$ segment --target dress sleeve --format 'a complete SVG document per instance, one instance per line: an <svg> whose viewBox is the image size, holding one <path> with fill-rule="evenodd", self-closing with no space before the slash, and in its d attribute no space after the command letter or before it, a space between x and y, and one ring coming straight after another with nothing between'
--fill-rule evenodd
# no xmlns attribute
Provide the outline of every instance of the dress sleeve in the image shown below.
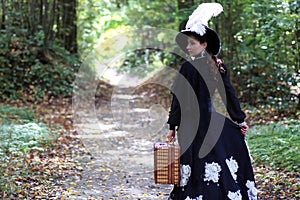
<svg viewBox="0 0 300 200"><path fill-rule="evenodd" d="M180 122L181 116L180 106L178 100L174 94L172 93L171 92L172 96L172 100L171 107L169 113L169 117L167 122L169 125L169 129L171 130L175 130L176 125L177 126L179 126Z"/></svg>
<svg viewBox="0 0 300 200"><path fill-rule="evenodd" d="M242 110L240 104L240 103L237 97L236 92L230 80L228 70L227 68L223 63L222 66L225 70L224 73L221 73L222 80L224 85L224 90L222 90L222 84L218 84L218 89L224 103L225 101L226 105L227 111L228 112L232 120L238 122L236 123L241 123L245 121L246 115ZM225 89L225 94L224 92Z"/></svg>
<svg viewBox="0 0 300 200"><path fill-rule="evenodd" d="M183 108L184 112L191 112L191 110L193 106L193 102L195 102L192 98L193 88L196 84L195 76L197 73L196 69L193 67L191 63L187 62L186 62L184 63L183 63L174 81L171 89L172 99L171 105L169 113L169 117L167 123L169 124L170 130L174 130L176 126L179 126L181 121L182 110L181 109L180 104L185 105Z"/></svg>
<svg viewBox="0 0 300 200"><path fill-rule="evenodd" d="M171 108L170 106L169 117L167 122L169 125L169 129L171 130L175 130L175 127L180 125L181 115L181 111L180 104L174 92L176 92L175 91L179 84L180 86L180 76L178 73L174 81L171 90L172 88L171 96L172 94ZM180 67L179 73L181 74L183 70L183 66Z"/></svg>

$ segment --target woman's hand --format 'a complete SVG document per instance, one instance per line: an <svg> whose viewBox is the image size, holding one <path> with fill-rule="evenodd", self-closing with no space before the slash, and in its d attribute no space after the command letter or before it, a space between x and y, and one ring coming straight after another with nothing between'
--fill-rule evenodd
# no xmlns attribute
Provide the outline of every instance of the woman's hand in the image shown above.
<svg viewBox="0 0 300 200"><path fill-rule="evenodd" d="M241 133L245 136L246 136L248 129L249 131L249 125L248 127L247 123L243 122L244 123L240 123L239 125L241 129Z"/></svg>
<svg viewBox="0 0 300 200"><path fill-rule="evenodd" d="M222 59L216 58L216 62L218 66L222 65L224 63Z"/></svg>
<svg viewBox="0 0 300 200"><path fill-rule="evenodd" d="M223 60L222 60L218 58L216 58L217 67L218 67L220 73L225 74L226 71L222 65L224 64Z"/></svg>
<svg viewBox="0 0 300 200"><path fill-rule="evenodd" d="M167 136L169 144L170 143L175 141L175 130L170 130L168 136Z"/></svg>

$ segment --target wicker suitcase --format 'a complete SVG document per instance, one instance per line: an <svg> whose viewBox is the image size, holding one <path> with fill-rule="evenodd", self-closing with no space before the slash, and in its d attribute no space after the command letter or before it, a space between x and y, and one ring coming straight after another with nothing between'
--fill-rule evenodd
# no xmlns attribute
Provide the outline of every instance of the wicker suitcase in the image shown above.
<svg viewBox="0 0 300 200"><path fill-rule="evenodd" d="M160 142L154 144L154 175L155 183L158 184L179 184L180 180L180 147L177 145L166 143Z"/></svg>

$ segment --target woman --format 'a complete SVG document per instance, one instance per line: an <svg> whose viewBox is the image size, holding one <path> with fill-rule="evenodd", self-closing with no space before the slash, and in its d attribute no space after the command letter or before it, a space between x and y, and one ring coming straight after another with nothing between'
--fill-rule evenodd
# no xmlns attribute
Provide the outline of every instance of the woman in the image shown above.
<svg viewBox="0 0 300 200"><path fill-rule="evenodd" d="M248 199L253 200L257 200L257 191L255 184L254 176L248 149L244 139L248 129L245 119L246 115L242 110L234 89L229 79L228 70L222 61L216 58L220 48L220 40L217 33L213 30L207 27L207 21L212 16L216 16L220 11L220 4L212 3L206 3L200 5L192 14L186 24L185 29L177 35L176 41L180 48L191 57L191 61L183 63L180 69L179 74L174 82L172 90L173 97L168 122L170 129L168 136L170 142L174 141L175 137L175 129L177 128L177 137L182 150L180 159L181 167L181 180L179 185L175 185L169 197L170 200L221 200L225 199L240 200ZM217 88L221 96L226 105L226 107L231 119L225 117L215 111L212 102L213 94Z"/></svg>

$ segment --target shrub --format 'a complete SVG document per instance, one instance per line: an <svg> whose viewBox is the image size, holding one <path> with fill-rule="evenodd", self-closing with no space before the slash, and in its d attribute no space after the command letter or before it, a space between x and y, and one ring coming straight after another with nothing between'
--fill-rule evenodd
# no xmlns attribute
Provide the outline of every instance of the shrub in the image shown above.
<svg viewBox="0 0 300 200"><path fill-rule="evenodd" d="M252 155L255 159L256 163L270 166L277 169L278 168L285 170L292 171L299 171L300 167L299 164L300 156L299 152L300 134L300 125L299 120L290 120L275 124L271 124L262 126L255 126L251 128L248 135L249 143L250 150Z"/></svg>
<svg viewBox="0 0 300 200"><path fill-rule="evenodd" d="M30 169L38 166L39 163L33 162L28 162L31 155L45 151L46 148L51 146L52 143L57 137L56 133L49 130L46 125L38 122L35 118L34 113L26 108L19 108L7 105L0 105L0 160L0 197L3 193L16 194L20 189L20 184L22 179L26 179L28 177L33 177L35 172Z"/></svg>
<svg viewBox="0 0 300 200"><path fill-rule="evenodd" d="M79 61L76 54L73 55L63 48L57 45L52 45L51 48L46 49L42 47L36 37L29 37L31 38L13 36L9 38L4 34L0 36L0 46L3 50L0 50L0 100L10 99L15 100L32 101L37 102L52 97L67 97L72 95L72 84L75 78L75 74L79 66Z"/></svg>

